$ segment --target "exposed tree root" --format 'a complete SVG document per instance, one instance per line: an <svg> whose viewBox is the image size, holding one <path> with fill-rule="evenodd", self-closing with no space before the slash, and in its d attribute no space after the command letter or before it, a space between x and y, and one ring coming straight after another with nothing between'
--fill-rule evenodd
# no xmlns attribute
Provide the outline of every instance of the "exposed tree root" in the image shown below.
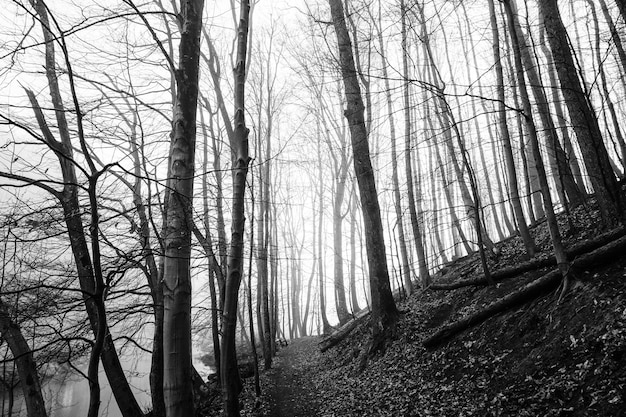
<svg viewBox="0 0 626 417"><path fill-rule="evenodd" d="M626 235L626 228L620 227L591 239L589 239L576 243L566 250L569 260L601 247ZM520 275L526 272L552 266L556 266L556 260L553 254L534 259L509 267L504 268L494 272L490 275L495 282ZM436 284L430 286L429 288L435 290L449 290L461 288L469 286L483 286L488 284L487 280L482 277L462 280L456 282Z"/></svg>
<svg viewBox="0 0 626 417"><path fill-rule="evenodd" d="M554 269L541 277L517 290L513 293L498 300L481 310L459 320L441 327L436 333L424 340L423 345L428 349L437 348L460 333L479 324L497 314L533 300L559 287L562 276L558 269ZM626 247L626 235L616 240L579 257L572 262L572 278L576 276L577 271L598 265L617 256L622 256ZM561 293L560 298L565 296Z"/></svg>

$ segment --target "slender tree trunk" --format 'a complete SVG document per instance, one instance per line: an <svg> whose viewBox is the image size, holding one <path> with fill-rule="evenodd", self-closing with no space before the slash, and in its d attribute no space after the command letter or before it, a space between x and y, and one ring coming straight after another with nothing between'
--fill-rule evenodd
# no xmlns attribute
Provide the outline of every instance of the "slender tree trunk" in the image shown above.
<svg viewBox="0 0 626 417"><path fill-rule="evenodd" d="M402 204L400 190L398 169L395 121L394 117L393 104L387 65L382 29L381 15L379 13L378 30L378 39L382 64L382 72L385 85L387 107L391 145L392 179L393 188L394 206L398 231L398 242L400 253L400 264L404 285L409 296L413 291L413 286L411 278L411 271L409 265L407 248L403 221ZM408 70L408 65L405 67L407 49L406 44L406 26L404 14L404 10L401 10L402 16L402 27L403 33L402 37L403 49L403 69ZM408 154L405 146L405 159L410 159L410 120L408 120L409 131L405 134L409 144ZM408 93L408 80L404 84L405 94L405 119L410 110L406 102ZM412 178L406 180L411 186L408 192L409 198L414 209L412 182ZM404 163L410 165L410 160ZM405 78L409 75L404 73ZM405 120L405 131L407 124Z"/></svg>
<svg viewBox="0 0 626 417"><path fill-rule="evenodd" d="M357 199L356 195L353 195L350 210L350 294L353 314L361 310L358 301L356 285L356 249L357 239L356 234L357 224ZM354 187L352 189L352 193L356 194Z"/></svg>
<svg viewBox="0 0 626 417"><path fill-rule="evenodd" d="M507 121L505 102L504 79L500 53L499 34L494 4L493 0L488 0L493 42L493 50L497 83L499 125L509 182L509 188L517 226L528 256L533 257L536 250L534 241L531 236L524 216L519 195L518 182Z"/></svg>
<svg viewBox="0 0 626 417"><path fill-rule="evenodd" d="M320 310L322 322L322 331L324 335L330 332L330 326L326 312L325 279L324 269L323 242L324 208L323 195L324 197L324 186L320 143L317 147L318 171L319 195L318 211L319 213L318 232L318 238L317 257L319 281L319 294ZM321 134L318 119L317 124L317 133L319 139Z"/></svg>
<svg viewBox="0 0 626 417"><path fill-rule="evenodd" d="M514 15L515 19L513 23L520 43L522 61L528 77L531 88L535 97L539 115L547 136L547 142L548 156L551 163L557 193L567 213L569 213L568 204L568 196L571 207L576 207L583 203L583 197L578 189L557 136L557 130L551 115L547 99L542 84L541 79L536 62L531 56L529 47L518 20L514 1L511 5L514 9Z"/></svg>
<svg viewBox="0 0 626 417"><path fill-rule="evenodd" d="M516 75L524 112L524 119L526 123L533 154L537 167L548 227L558 266L566 282L568 277L569 269L569 264L565 250L562 243L557 221L554 210L544 165L540 151L539 143L532 115L532 110L526 86L524 75L520 45L514 21L515 18L511 2L515 0L504 0L504 6L508 22L514 56L515 68Z"/></svg>
<svg viewBox="0 0 626 417"><path fill-rule="evenodd" d="M417 253L418 260L420 281L423 289L430 284L430 275L428 269L419 220L416 205L416 197L414 192L412 158L412 142L410 90L408 62L408 58L409 50L408 45L406 17L407 12L404 1L405 0L401 0L400 6L402 35L402 60L404 81L403 85L405 145L405 173L407 184L407 194L413 237ZM412 285L408 286L409 295L413 288L412 282L408 282Z"/></svg>
<svg viewBox="0 0 626 417"><path fill-rule="evenodd" d="M244 227L245 223L245 192L249 161L248 144L248 135L249 131L245 124L245 87L248 32L250 5L249 0L243 0L241 5L237 38L237 51L234 72L235 79L234 96L235 111L234 118L234 145L232 158L233 162L233 184L232 231L228 261L228 269L225 290L223 319L222 356L222 382L224 415L228 417L238 417L240 414L238 398L242 388L237 365L235 339L237 316L238 292L242 277Z"/></svg>
<svg viewBox="0 0 626 417"><path fill-rule="evenodd" d="M364 222L365 236L370 278L372 313L372 344L370 348L370 353L383 350L390 334L394 333L399 314L392 295L388 272L383 230L377 191L369 151L368 137L364 117L364 107L352 52L351 42L347 28L341 0L329 0L333 24L337 38L341 72L344 83L347 106L345 113L350 129L355 171L361 199Z"/></svg>

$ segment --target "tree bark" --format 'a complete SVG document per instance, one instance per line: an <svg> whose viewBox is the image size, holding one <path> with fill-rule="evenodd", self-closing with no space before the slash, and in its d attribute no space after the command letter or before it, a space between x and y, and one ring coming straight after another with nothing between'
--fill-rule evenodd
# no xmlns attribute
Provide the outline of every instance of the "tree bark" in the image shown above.
<svg viewBox="0 0 626 417"><path fill-rule="evenodd" d="M46 417L47 413L44 400L41 389L41 384L33 354L19 326L11 317L5 304L0 299L0 334L10 349L18 372L20 386L21 386L28 417Z"/></svg>
<svg viewBox="0 0 626 417"><path fill-rule="evenodd" d="M600 130L597 118L591 106L590 101L582 87L567 38L567 33L560 16L557 0L540 0L538 3L540 16L546 31L561 87L583 157L589 178L594 190L599 207L603 225L608 227L624 220L624 203L620 188L611 166L610 160Z"/></svg>
<svg viewBox="0 0 626 417"><path fill-rule="evenodd" d="M392 97L388 73L382 29L381 15L379 14L377 30L377 36L379 45L382 64L382 73L385 85L387 110L389 122L389 130L391 145L392 178L394 205L398 235L398 244L400 251L400 265L404 286L409 296L413 291L413 286L411 278L411 270L409 266L408 253L405 234L402 210L402 203L400 191L398 168L397 141ZM403 69L408 70L408 66L405 67L406 55L407 51L406 44L406 34L404 10L401 10L402 28L403 60ZM411 185L408 191L408 197L412 206L411 210L415 211L411 173L407 178L407 184ZM405 151L405 164L411 165L410 147L408 152ZM406 134L407 141L410 142L410 119L407 119L408 123L405 122L405 131L407 126L409 130ZM405 93L405 119L409 114L406 100L408 92ZM404 90L408 89L408 82L404 81ZM351 238L353 235L351 227ZM406 72L403 76L407 77Z"/></svg>
<svg viewBox="0 0 626 417"><path fill-rule="evenodd" d="M244 227L245 223L245 192L249 161L248 140L249 129L245 125L245 88L247 51L250 5L249 0L243 0L241 4L237 41L236 65L234 69L235 84L234 89L234 102L235 106L234 125L233 170L233 190L232 223L230 249L228 257L228 271L226 280L223 317L222 358L222 382L224 415L228 417L238 417L240 414L238 397L242 387L237 365L235 340L237 316L238 292L242 277Z"/></svg>
<svg viewBox="0 0 626 417"><path fill-rule="evenodd" d="M567 162L565 153L561 146L557 136L557 130L553 121L544 89L543 90L542 83L537 64L530 54L530 49L526 40L526 35L523 33L517 17L517 10L513 15L515 19L513 23L520 45L520 50L524 67L534 96L535 96L536 104L541 121L546 133L548 155L556 187L557 193L568 214L568 200L572 207L576 207L583 203L583 197L576 184L570 168Z"/></svg>
<svg viewBox="0 0 626 417"><path fill-rule="evenodd" d="M368 135L365 125L364 114L364 107L352 53L351 42L347 28L341 0L329 0L333 24L337 38L341 74L344 82L347 106L345 116L349 122L354 160L354 167L359 189L364 221L365 237L370 279L372 314L372 344L370 348L370 354L384 349L388 337L394 332L399 315L395 302L392 295L388 272L382 222L375 181L369 152Z"/></svg>
<svg viewBox="0 0 626 417"><path fill-rule="evenodd" d="M430 276L427 265L422 235L422 231L419 225L419 220L416 205L416 197L414 192L412 158L412 135L411 126L410 85L409 80L408 57L409 53L406 23L406 9L404 0L401 0L400 6L402 34L402 55L403 75L405 79L403 86L405 145L405 173L407 184L407 191L409 210L413 234L418 260L420 281L423 288L426 288L430 283ZM412 290L412 282L409 288L409 295Z"/></svg>
<svg viewBox="0 0 626 417"><path fill-rule="evenodd" d="M515 0L504 0L503 4L506 12L514 57L515 69L520 96L522 103L524 120L526 125L533 156L537 170L538 178L541 189L541 194L550 236L558 266L567 285L568 279L569 263L562 242L557 220L555 214L544 165L540 149L535 125L532 116L532 110L525 82L520 41L515 26L514 6L512 4Z"/></svg>
<svg viewBox="0 0 626 417"><path fill-rule="evenodd" d="M488 0L493 42L493 50L497 83L498 111L498 118L501 136L509 182L509 189L518 230L524 244L527 253L529 257L534 257L536 250L535 243L531 236L524 216L519 193L518 181L507 121L505 98L503 68L501 61L498 24L493 0Z"/></svg>
<svg viewBox="0 0 626 417"><path fill-rule="evenodd" d="M183 0L180 5L181 27L181 38L179 48L179 68L176 73L177 95L175 104L167 186L170 194L165 206L165 230L164 234L165 254L163 275L164 327L163 347L164 351L164 391L165 411L167 417L188 416L194 413L192 373L191 318L191 270L192 211L196 134L196 116L198 92L200 40L202 21L203 0Z"/></svg>

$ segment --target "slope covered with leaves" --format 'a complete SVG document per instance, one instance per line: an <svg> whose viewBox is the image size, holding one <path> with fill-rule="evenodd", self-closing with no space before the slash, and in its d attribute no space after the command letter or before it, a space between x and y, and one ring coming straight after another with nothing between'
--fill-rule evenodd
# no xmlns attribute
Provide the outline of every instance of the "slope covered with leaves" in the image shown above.
<svg viewBox="0 0 626 417"><path fill-rule="evenodd" d="M372 358L364 372L358 373L358 358L360 351L367 348L367 328L363 326L340 345L323 356L316 379L318 388L324 393L323 415L351 416L380 415L459 416L617 416L624 415L626 401L626 257L618 257L614 262L593 270L578 271L574 285L565 299L557 305L557 293L551 293L491 319L463 333L439 349L428 351L422 345L423 340L443 324L468 315L542 275L546 270L537 270L504 281L493 287L470 287L449 291L419 293L399 304L404 313L399 324L397 336L383 356ZM569 233L568 244L591 237L596 232L594 216L581 209L574 216L577 233ZM478 274L481 269L475 256L459 261L447 269L445 279L453 280ZM518 237L502 243L498 268L522 261L523 247ZM532 231L542 251L549 251L548 231L540 224Z"/></svg>
<svg viewBox="0 0 626 417"><path fill-rule="evenodd" d="M454 290L418 292L398 304L402 312L395 339L390 341L385 354L370 359L365 369L360 372L360 355L369 347L369 328L365 321L337 346L324 353L313 348L321 339L306 339L281 352L275 366L280 369L262 373L263 393L262 406L252 411L254 400L249 379L244 390L244 414L262 416L285 415L276 405L277 395L292 401L298 390L308 393L299 397L297 410L308 410L305 416L622 416L626 406L626 256L617 256L614 261L593 269L576 271L576 279L566 298L558 305L558 291L554 291L490 319L466 331L434 350L425 349L422 342L443 325L465 317L543 275L549 268L535 270L502 281L495 286L470 286ZM478 256L470 256L449 265L434 278L439 282L479 278L481 271ZM582 209L572 215L576 229L567 235L567 246L598 234L595 216ZM501 256L491 262L494 270L525 261L522 243L517 236L500 244ZM532 230L537 244L546 254L550 249L549 236L544 224L539 224ZM296 387L293 394L285 393L288 386ZM307 398L313 399L307 408Z"/></svg>
<svg viewBox="0 0 626 417"><path fill-rule="evenodd" d="M441 325L466 316L542 275L547 269L532 271L504 281L493 287L468 287L450 291L430 291L417 293L399 305L403 312L395 340L391 341L385 354L371 359L363 372L359 371L359 355L368 347L369 335L367 324L362 325L336 347L323 354L310 355L307 376L318 400L320 416L538 416L621 416L626 405L626 256L602 267L578 272L573 288L561 303L557 304L557 292L547 294L522 306L490 319L458 336L440 348L428 352L421 343ZM439 281L469 278L481 274L477 257L468 257L448 266L444 277L439 274ZM575 231L567 237L568 245L597 234L595 216L581 210L574 214ZM500 244L501 256L492 266L496 269L524 261L522 244L518 237ZM544 252L550 251L549 237L544 225L540 224L532 230L536 241ZM271 379L265 379L267 385L273 383Z"/></svg>

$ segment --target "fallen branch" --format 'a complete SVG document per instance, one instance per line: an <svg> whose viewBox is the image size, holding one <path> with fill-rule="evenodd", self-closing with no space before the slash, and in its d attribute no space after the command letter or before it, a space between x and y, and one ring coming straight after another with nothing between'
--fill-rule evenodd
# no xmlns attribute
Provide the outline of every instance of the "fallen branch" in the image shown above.
<svg viewBox="0 0 626 417"><path fill-rule="evenodd" d="M459 320L441 327L436 333L424 340L423 345L428 349L433 349L448 341L458 334L485 321L495 315L518 306L534 299L557 288L561 281L561 275L558 269L555 269L517 290L513 293L498 300L481 310ZM616 257L622 256L626 247L626 235L591 252L583 255L572 262L571 269L575 276L577 271L596 266L600 266Z"/></svg>
<svg viewBox="0 0 626 417"><path fill-rule="evenodd" d="M357 313L353 319L349 321L319 343L321 353L324 352L341 342L344 339L360 324L363 319L369 316L370 312L368 309L364 309Z"/></svg>
<svg viewBox="0 0 626 417"><path fill-rule="evenodd" d="M626 228L621 227L600 235L592 239L588 239L574 244L566 250L569 260L599 248L626 235ZM556 260L553 254L537 258L519 264L501 269L492 273L492 277L495 282L520 275L527 272L551 266L556 266ZM482 275L481 277L457 281L450 283L432 284L429 289L438 290L450 290L457 289L469 286L483 286L488 284L487 280Z"/></svg>

